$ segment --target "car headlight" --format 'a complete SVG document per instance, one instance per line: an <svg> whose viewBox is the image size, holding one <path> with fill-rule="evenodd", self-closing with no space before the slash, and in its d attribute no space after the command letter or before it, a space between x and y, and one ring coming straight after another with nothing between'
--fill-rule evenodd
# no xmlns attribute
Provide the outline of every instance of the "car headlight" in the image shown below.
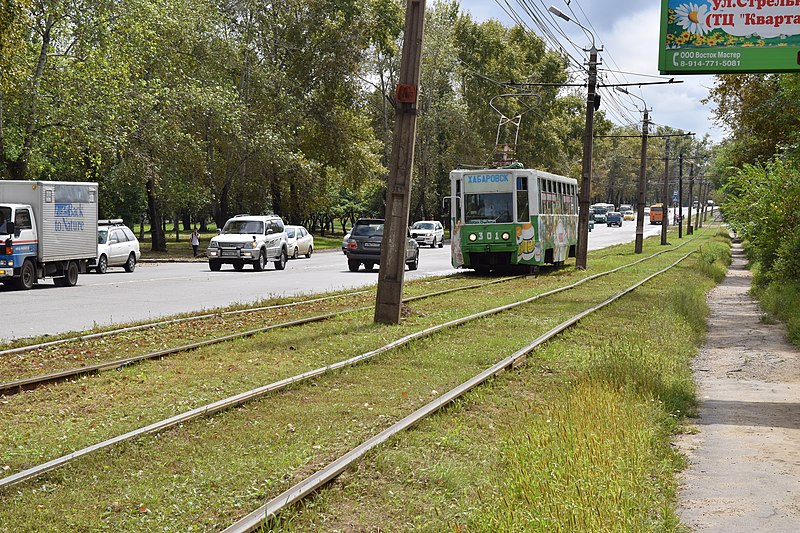
<svg viewBox="0 0 800 533"><path fill-rule="evenodd" d="M211 240L209 244L209 248L217 248L219 247L217 242L213 240Z"/></svg>

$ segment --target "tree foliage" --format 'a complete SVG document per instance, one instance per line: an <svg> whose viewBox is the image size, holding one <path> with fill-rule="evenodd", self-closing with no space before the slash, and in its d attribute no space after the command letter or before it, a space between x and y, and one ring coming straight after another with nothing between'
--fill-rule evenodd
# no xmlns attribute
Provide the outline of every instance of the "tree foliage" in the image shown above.
<svg viewBox="0 0 800 533"><path fill-rule="evenodd" d="M405 0L279 0L266 4L252 0L52 0L2 0L0 16L0 179L96 180L101 186L101 216L150 221L153 250L165 249L164 219L223 222L234 213L276 212L289 221L332 231L335 219L350 221L361 215L382 215L394 119L394 90L399 66ZM443 198L449 195L449 172L460 165L491 163L496 141L516 144L516 155L525 165L579 177L586 97L557 87L570 80L565 59L546 48L543 39L519 27L507 28L496 21L476 22L453 0L440 0L427 6L411 204L413 218L444 217ZM633 141L597 141L594 193L598 198L629 198L637 174L635 162L620 154L637 154ZM499 128L498 110L506 117L522 116L518 139L514 129ZM602 109L596 114L595 133L608 134L612 128ZM536 93L532 96L496 98L503 93Z"/></svg>

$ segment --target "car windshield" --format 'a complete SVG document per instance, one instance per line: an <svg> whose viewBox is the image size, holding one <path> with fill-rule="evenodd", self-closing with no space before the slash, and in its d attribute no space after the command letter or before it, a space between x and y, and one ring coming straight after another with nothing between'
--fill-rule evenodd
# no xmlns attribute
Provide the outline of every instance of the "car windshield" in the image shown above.
<svg viewBox="0 0 800 533"><path fill-rule="evenodd" d="M379 236L383 236L384 223L373 222L371 223L357 224L352 228L351 233L351 237L361 236L362 237Z"/></svg>
<svg viewBox="0 0 800 533"><path fill-rule="evenodd" d="M264 234L264 224L262 221L242 220L231 220L226 223L222 233L229 234Z"/></svg>
<svg viewBox="0 0 800 533"><path fill-rule="evenodd" d="M293 228L287 227L286 229L286 233L288 238L294 238L295 236L295 229Z"/></svg>
<svg viewBox="0 0 800 533"><path fill-rule="evenodd" d="M98 244L106 244L108 235L108 230L106 229L99 229L98 232Z"/></svg>
<svg viewBox="0 0 800 533"><path fill-rule="evenodd" d="M417 222L412 225L411 229L424 230L433 230L434 228L434 224L429 222Z"/></svg>

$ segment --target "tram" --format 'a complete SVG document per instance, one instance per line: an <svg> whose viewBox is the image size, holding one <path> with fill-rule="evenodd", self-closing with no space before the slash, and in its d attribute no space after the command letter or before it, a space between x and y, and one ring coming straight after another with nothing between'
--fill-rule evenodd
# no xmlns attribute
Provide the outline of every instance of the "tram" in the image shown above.
<svg viewBox="0 0 800 533"><path fill-rule="evenodd" d="M516 265L540 266L546 264L560 265L569 257L574 257L577 243L578 209L578 189L577 180L534 169L515 168L518 164L508 167L474 170L460 169L451 171L451 263L456 268L467 268L482 272L506 268Z"/></svg>

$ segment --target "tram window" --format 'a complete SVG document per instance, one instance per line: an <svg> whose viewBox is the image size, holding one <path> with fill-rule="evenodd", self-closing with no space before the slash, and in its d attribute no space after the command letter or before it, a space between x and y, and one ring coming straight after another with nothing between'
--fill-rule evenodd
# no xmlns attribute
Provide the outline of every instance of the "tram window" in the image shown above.
<svg viewBox="0 0 800 533"><path fill-rule="evenodd" d="M497 193L465 194L465 224L483 224L499 222L512 222L513 197L511 192L506 193Z"/></svg>
<svg viewBox="0 0 800 533"><path fill-rule="evenodd" d="M516 181L516 191L517 201L516 205L517 209L517 221L522 222L530 222L529 205L528 182L528 177L518 177Z"/></svg>

